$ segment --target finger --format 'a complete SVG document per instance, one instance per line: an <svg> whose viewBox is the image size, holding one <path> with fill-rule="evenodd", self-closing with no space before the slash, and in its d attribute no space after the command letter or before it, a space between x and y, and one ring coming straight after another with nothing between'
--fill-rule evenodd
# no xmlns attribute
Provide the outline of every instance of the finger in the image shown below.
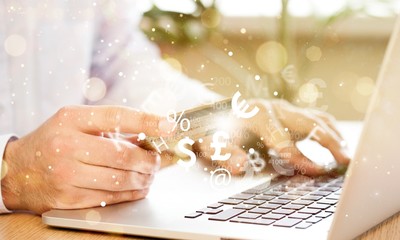
<svg viewBox="0 0 400 240"><path fill-rule="evenodd" d="M329 150L331 152L335 159L339 164L343 164L345 165L349 164L350 159L346 151L343 147L342 142L343 140L337 136L335 132L333 131L327 126L323 122L319 122L319 126L318 124L312 131L310 137L314 140L318 142L323 146Z"/></svg>
<svg viewBox="0 0 400 240"><path fill-rule="evenodd" d="M139 190L148 188L151 184L153 180L154 176L153 174L144 174L136 172L131 171L119 170L111 168L90 165L82 163L78 163L75 171L76 177L72 179L72 185L81 188L101 190L115 191Z"/></svg>
<svg viewBox="0 0 400 240"><path fill-rule="evenodd" d="M314 115L323 120L328 127L337 134L337 136L341 138L343 141L343 138L341 134L337 128L335 126L336 119L331 115L324 112L323 112L316 110L311 109L311 111Z"/></svg>
<svg viewBox="0 0 400 240"><path fill-rule="evenodd" d="M291 107L280 110L284 113L280 117L280 121L288 128L296 131L306 135L311 135L311 137L329 150L335 158L338 163L343 164L349 164L349 157L346 150L343 145L343 139L339 136L324 121L314 115L297 108Z"/></svg>
<svg viewBox="0 0 400 240"><path fill-rule="evenodd" d="M110 132L135 133L143 133L149 136L166 136L170 135L174 125L174 123L170 122L165 118L126 107L120 106L76 106L72 107L66 107L62 109L58 113L61 119L68 118L68 122L81 130L81 131L89 133Z"/></svg>
<svg viewBox="0 0 400 240"><path fill-rule="evenodd" d="M73 157L84 163L92 165L108 167L123 170L128 170L146 174L151 174L157 171L160 166L160 156L156 152L143 149L136 145L126 142L95 136L85 134L81 134L78 139L80 140L75 142L74 153Z"/></svg>
<svg viewBox="0 0 400 240"><path fill-rule="evenodd" d="M67 209L86 208L93 207L110 205L124 202L133 201L145 198L149 191L149 189L134 190L128 191L119 191L115 192L111 191L95 190L91 189L77 188L77 186L74 190L74 194L73 199L65 201L59 200L55 208L58 209Z"/></svg>
<svg viewBox="0 0 400 240"><path fill-rule="evenodd" d="M288 147L280 149L279 154L282 159L287 161L289 165L291 168L285 170L295 170L299 173L304 175L315 176L323 174L327 173L326 172L326 170L322 167L318 165L311 161L300 152L297 147L293 146L292 147Z"/></svg>

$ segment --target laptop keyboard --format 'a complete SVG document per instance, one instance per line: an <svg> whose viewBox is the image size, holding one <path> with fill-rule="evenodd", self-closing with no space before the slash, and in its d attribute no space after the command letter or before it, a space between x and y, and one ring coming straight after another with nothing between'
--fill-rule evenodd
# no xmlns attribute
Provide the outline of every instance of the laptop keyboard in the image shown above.
<svg viewBox="0 0 400 240"><path fill-rule="evenodd" d="M191 214L186 215L185 218L194 219L204 217L211 221L222 221L236 223L252 224L301 229L306 229L330 216L335 212L336 206L340 196L343 182L343 175L336 178L326 176L315 178L311 178L304 176L295 176L291 177L281 176L271 181L271 183L264 183L252 188L212 204Z"/></svg>

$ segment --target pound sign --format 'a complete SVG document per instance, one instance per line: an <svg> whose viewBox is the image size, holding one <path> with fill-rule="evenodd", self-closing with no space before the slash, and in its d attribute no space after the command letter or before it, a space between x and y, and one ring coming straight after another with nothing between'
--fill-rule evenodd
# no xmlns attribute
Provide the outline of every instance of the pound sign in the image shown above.
<svg viewBox="0 0 400 240"><path fill-rule="evenodd" d="M211 156L211 160L215 160L224 161L228 160L231 156L230 152L223 155L221 155L221 149L226 147L228 143L224 142L220 142L219 139L221 137L226 140L230 139L229 138L229 136L226 132L222 131L218 131L214 133L213 137L213 141L210 146L215 149L215 151L213 155Z"/></svg>

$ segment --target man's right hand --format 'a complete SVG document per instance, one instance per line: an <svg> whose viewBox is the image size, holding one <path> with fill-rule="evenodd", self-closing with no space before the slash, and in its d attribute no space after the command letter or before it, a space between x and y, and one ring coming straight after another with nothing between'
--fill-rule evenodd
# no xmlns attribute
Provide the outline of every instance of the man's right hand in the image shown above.
<svg viewBox="0 0 400 240"><path fill-rule="evenodd" d="M5 206L10 210L28 210L39 214L51 209L73 209L100 206L102 202L111 204L144 198L153 179L154 173L158 170L160 163L160 156L155 152L144 149L135 144L135 140L128 142L117 141L107 137L107 134L117 132L135 134L143 133L148 136L167 136L172 128L171 124L166 119L129 108L112 106L75 106L63 108L36 130L28 135L15 141L9 142L5 150L3 162L3 171L5 175L1 182L1 187Z"/></svg>

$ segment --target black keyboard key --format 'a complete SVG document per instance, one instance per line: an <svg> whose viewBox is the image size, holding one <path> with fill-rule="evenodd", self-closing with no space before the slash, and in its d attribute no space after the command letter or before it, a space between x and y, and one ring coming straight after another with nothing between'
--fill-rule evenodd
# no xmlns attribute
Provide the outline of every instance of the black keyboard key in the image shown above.
<svg viewBox="0 0 400 240"><path fill-rule="evenodd" d="M321 212L316 215L314 216L320 218L324 218L328 217L332 215L332 213L326 212Z"/></svg>
<svg viewBox="0 0 400 240"><path fill-rule="evenodd" d="M291 203L292 204L289 204L282 206L282 209L287 209L298 210L304 208L302 207L306 207L304 205L300 205Z"/></svg>
<svg viewBox="0 0 400 240"><path fill-rule="evenodd" d="M223 206L223 204L219 203L213 203L215 204L211 204L206 207L211 208L215 209Z"/></svg>
<svg viewBox="0 0 400 240"><path fill-rule="evenodd" d="M218 202L220 203L232 205L236 205L241 203L242 201L243 203L243 200L233 199L225 199Z"/></svg>
<svg viewBox="0 0 400 240"><path fill-rule="evenodd" d="M262 215L260 214L248 213L244 213L240 215L239 214L238 218L255 219L256 219L260 217Z"/></svg>
<svg viewBox="0 0 400 240"><path fill-rule="evenodd" d="M288 218L304 219L302 220L310 218L312 215L312 214L299 213L297 212L288 216L290 217Z"/></svg>
<svg viewBox="0 0 400 240"><path fill-rule="evenodd" d="M322 211L320 209L304 208L298 211L299 213L312 214L316 214Z"/></svg>
<svg viewBox="0 0 400 240"><path fill-rule="evenodd" d="M255 208L251 210L249 210L249 213L264 214L268 213L272 211L272 209L262 208Z"/></svg>
<svg viewBox="0 0 400 240"><path fill-rule="evenodd" d="M248 210L252 209L256 207L255 205L244 204L241 204L233 206L234 209L241 209Z"/></svg>
<svg viewBox="0 0 400 240"><path fill-rule="evenodd" d="M199 213L210 214L217 214L223 211L222 209L215 209L209 208L205 208L203 209L195 211Z"/></svg>
<svg viewBox="0 0 400 240"><path fill-rule="evenodd" d="M317 191L310 193L310 195L321 196L325 196L323 197L330 195L331 193L332 192L324 191Z"/></svg>
<svg viewBox="0 0 400 240"><path fill-rule="evenodd" d="M277 220L284 218L286 215L282 214L279 214L269 213L262 216L262 218Z"/></svg>
<svg viewBox="0 0 400 240"><path fill-rule="evenodd" d="M247 200L252 198L256 195L252 194L241 193L237 194L236 194L228 198L232 199Z"/></svg>
<svg viewBox="0 0 400 240"><path fill-rule="evenodd" d="M307 195L309 196L305 196L300 199L306 200L315 201L321 200L320 199L323 197L321 196L317 196Z"/></svg>
<svg viewBox="0 0 400 240"><path fill-rule="evenodd" d="M330 207L330 205L324 204L314 203L310 205L309 204L308 208L313 208L317 209L324 210Z"/></svg>
<svg viewBox="0 0 400 240"><path fill-rule="evenodd" d="M322 218L318 218L314 216L310 218L306 220L305 219L306 223L310 223L314 224L317 223L322 220Z"/></svg>
<svg viewBox="0 0 400 240"><path fill-rule="evenodd" d="M274 199L268 202L274 204L279 204L283 205L288 203L292 201L289 200L279 199Z"/></svg>
<svg viewBox="0 0 400 240"><path fill-rule="evenodd" d="M256 200L264 200L268 201L273 199L277 196L264 195L260 195L253 198Z"/></svg>
<svg viewBox="0 0 400 240"><path fill-rule="evenodd" d="M310 223L302 222L298 224L295 226L295 228L300 229L306 229L311 226L313 225Z"/></svg>
<svg viewBox="0 0 400 240"><path fill-rule="evenodd" d="M192 218L190 219L196 218L202 215L202 213L197 212L193 212L195 213L192 213L185 215L185 218Z"/></svg>
<svg viewBox="0 0 400 240"><path fill-rule="evenodd" d="M209 220L224 221L226 221L232 218L245 212L244 210L238 209L227 209L229 210L224 210L224 211L216 215L209 218Z"/></svg>
<svg viewBox="0 0 400 240"><path fill-rule="evenodd" d="M246 204L255 205L260 205L266 202L265 200L257 200L249 199L251 200L247 200L242 203Z"/></svg>
<svg viewBox="0 0 400 240"><path fill-rule="evenodd" d="M259 206L261 208L276 209L280 207L282 205L269 203L265 203Z"/></svg>
<svg viewBox="0 0 400 240"><path fill-rule="evenodd" d="M306 200L298 199L298 200L291 202L294 204L305 205L309 205L313 203L315 201Z"/></svg>
<svg viewBox="0 0 400 240"><path fill-rule="evenodd" d="M274 223L273 226L284 227L292 227L301 222L301 220L299 219L283 218L285 219L282 219Z"/></svg>
<svg viewBox="0 0 400 240"><path fill-rule="evenodd" d="M278 210L273 210L272 213L277 214L281 214L288 215L293 213L296 211L289 209L276 209Z"/></svg>

